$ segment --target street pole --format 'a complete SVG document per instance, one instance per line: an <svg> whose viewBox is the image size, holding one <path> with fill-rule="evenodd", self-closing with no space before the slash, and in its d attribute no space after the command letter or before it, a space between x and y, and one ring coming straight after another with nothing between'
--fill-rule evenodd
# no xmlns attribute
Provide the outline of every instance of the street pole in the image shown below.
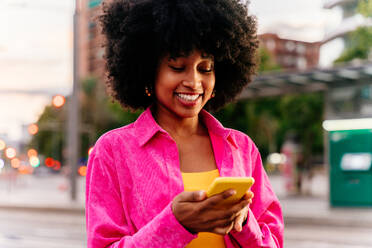
<svg viewBox="0 0 372 248"><path fill-rule="evenodd" d="M75 0L75 7L73 19L73 82L72 93L70 97L68 113L68 123L67 128L68 140L67 144L68 144L67 150L68 158L67 160L71 170L70 173L70 180L71 200L76 202L77 196L77 180L78 160L80 147L79 130L80 123L79 118L79 75L78 71L79 61L79 42L78 44L79 30L79 0Z"/></svg>

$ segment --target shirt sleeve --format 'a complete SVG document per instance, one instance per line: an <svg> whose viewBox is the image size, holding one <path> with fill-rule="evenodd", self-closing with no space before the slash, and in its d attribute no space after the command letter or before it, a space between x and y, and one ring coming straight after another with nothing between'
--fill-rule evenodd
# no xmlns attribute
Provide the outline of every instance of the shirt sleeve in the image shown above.
<svg viewBox="0 0 372 248"><path fill-rule="evenodd" d="M261 158L257 148L253 145L254 148L252 154L252 166L253 168L252 175L255 179L255 183L252 187L252 191L254 194L253 202L250 206L247 218L247 221L241 232L234 231L230 231L229 238L232 244L238 243L240 247L262 247L279 248L283 247L283 234L284 224L281 207L278 199L273 191L266 173L263 168Z"/></svg>
<svg viewBox="0 0 372 248"><path fill-rule="evenodd" d="M97 248L152 247L183 247L197 237L185 229L176 219L172 211L170 203L156 216L149 222L139 230L136 230L129 217L127 207L124 205L126 200L121 193L113 159L100 145L96 145L89 158L86 182L86 212L87 234L88 248Z"/></svg>
<svg viewBox="0 0 372 248"><path fill-rule="evenodd" d="M273 203L259 219L257 220L251 210L250 208L249 210L246 224L243 228L241 232L234 231L230 232L230 238L237 242L242 247L265 247L276 248L283 247L282 238L283 228L281 217L280 210L280 206L274 203Z"/></svg>

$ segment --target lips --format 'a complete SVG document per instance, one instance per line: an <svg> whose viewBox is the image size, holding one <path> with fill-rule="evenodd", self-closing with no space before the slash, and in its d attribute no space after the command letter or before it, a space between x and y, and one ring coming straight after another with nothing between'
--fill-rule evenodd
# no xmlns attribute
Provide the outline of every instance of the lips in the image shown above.
<svg viewBox="0 0 372 248"><path fill-rule="evenodd" d="M204 94L194 93L175 93L175 95L180 103L186 107L191 107L196 106L201 99L201 96Z"/></svg>
<svg viewBox="0 0 372 248"><path fill-rule="evenodd" d="M176 93L177 96L183 100L188 101L194 101L202 94L190 94L180 93Z"/></svg>

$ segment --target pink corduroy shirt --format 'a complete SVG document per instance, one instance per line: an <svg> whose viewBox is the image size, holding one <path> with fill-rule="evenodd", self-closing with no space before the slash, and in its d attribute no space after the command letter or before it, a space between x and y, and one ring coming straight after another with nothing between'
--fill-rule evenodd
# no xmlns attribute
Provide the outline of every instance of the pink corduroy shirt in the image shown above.
<svg viewBox="0 0 372 248"><path fill-rule="evenodd" d="M98 139L89 158L86 182L86 209L88 244L88 248L99 248L140 247L149 248L184 247L197 236L186 230L176 219L171 208L173 198L184 190L183 182L179 162L179 156L176 143L167 132L157 124L148 108L134 123L108 132ZM204 110L200 114L201 120L208 129L218 170L221 176L253 176L256 182L251 189L254 193L253 202L250 206L247 222L241 232L232 231L224 237L226 247L283 247L283 230L284 226L280 204L272 189L263 167L258 149L247 135L235 130L225 128L212 116Z"/></svg>

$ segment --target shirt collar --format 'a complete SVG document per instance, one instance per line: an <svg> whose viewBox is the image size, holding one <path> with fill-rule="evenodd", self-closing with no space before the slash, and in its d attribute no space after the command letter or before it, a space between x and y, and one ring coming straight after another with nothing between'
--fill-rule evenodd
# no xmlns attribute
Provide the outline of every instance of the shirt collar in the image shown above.
<svg viewBox="0 0 372 248"><path fill-rule="evenodd" d="M140 146L142 146L148 142L157 132L162 132L166 133L166 131L161 128L157 123L153 117L151 111L150 107L148 107L138 118L134 123L135 130L136 134L136 138L138 139Z"/></svg>
<svg viewBox="0 0 372 248"><path fill-rule="evenodd" d="M167 134L167 132L158 125L153 116L151 112L151 107L148 107L138 118L134 123L135 130L140 146L144 145L149 141L159 132ZM225 128L223 126L219 121L206 111L202 110L200 114L201 119L205 126L207 127L208 131L224 139L229 141L233 146L237 147L236 143L231 135L231 129Z"/></svg>
<svg viewBox="0 0 372 248"><path fill-rule="evenodd" d="M235 141L231 134L231 129L223 127L223 126L218 120L205 110L203 109L200 114L202 121L205 125L207 127L208 131L213 133L218 136L222 137L223 139L229 141L236 149L237 147L236 143Z"/></svg>

